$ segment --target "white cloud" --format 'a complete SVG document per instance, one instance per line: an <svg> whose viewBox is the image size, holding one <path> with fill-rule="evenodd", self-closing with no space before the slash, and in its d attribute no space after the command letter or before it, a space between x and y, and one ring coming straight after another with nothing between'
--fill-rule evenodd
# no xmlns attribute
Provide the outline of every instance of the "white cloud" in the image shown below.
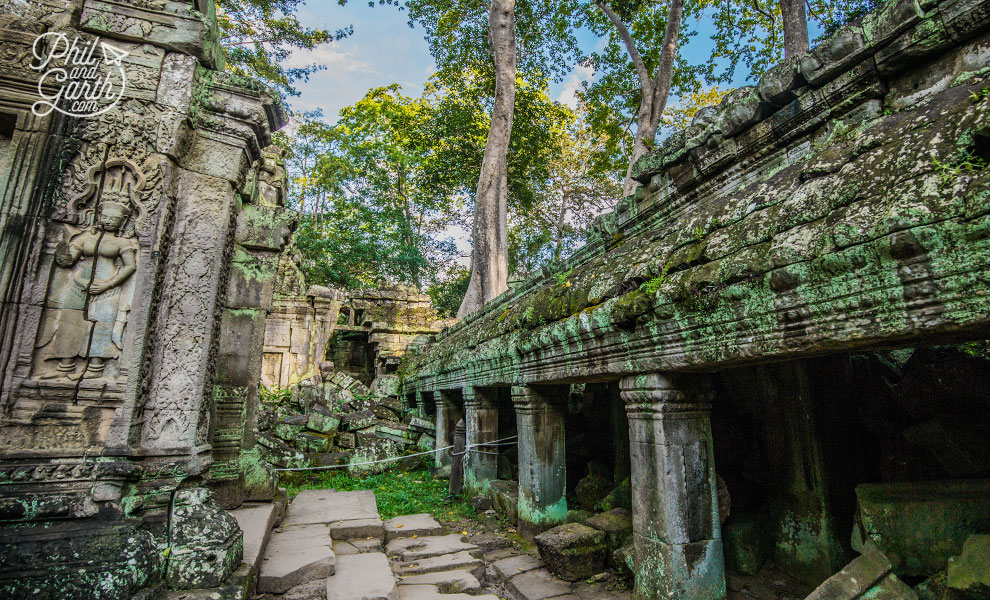
<svg viewBox="0 0 990 600"><path fill-rule="evenodd" d="M319 47L312 50L295 50L286 61L286 65L290 67L301 67L315 63L335 72L361 72L369 74L377 74L371 62L357 58L357 49L346 49L334 44Z"/></svg>
<svg viewBox="0 0 990 600"><path fill-rule="evenodd" d="M590 65L578 64L572 71L562 84L562 86L556 100L566 105L572 109L576 108L578 102L576 92L580 88L583 81L591 80L594 76L594 69Z"/></svg>

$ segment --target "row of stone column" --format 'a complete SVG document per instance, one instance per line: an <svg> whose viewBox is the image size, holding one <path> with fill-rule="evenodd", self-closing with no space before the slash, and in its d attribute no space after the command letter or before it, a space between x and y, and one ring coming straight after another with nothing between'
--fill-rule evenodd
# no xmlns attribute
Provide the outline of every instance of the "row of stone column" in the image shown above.
<svg viewBox="0 0 990 600"><path fill-rule="evenodd" d="M725 598L724 565L717 502L717 491L710 420L711 387L703 375L651 374L626 377L620 381L621 396L626 408L629 423L636 590L642 597L684 600L711 600ZM564 419L568 390L567 385L529 385L511 387L518 437L518 531L526 538L564 522L567 516ZM485 446L498 439L498 408L495 388L467 386L461 390L469 451L465 465L465 486L475 493L483 493L497 474L498 446ZM454 392L439 392L437 400L437 448L447 446L459 413ZM438 460L450 460L445 452L439 453Z"/></svg>

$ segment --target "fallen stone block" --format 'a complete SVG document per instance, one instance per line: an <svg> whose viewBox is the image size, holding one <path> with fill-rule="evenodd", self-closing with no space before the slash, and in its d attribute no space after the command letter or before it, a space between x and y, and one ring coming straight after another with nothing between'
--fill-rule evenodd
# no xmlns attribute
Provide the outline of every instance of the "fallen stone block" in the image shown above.
<svg viewBox="0 0 990 600"><path fill-rule="evenodd" d="M393 572L401 577L446 571L468 571L478 578L483 576L485 568L484 562L480 557L480 551L473 553L469 551L465 551L452 554L446 554L409 562L401 562L393 565Z"/></svg>
<svg viewBox="0 0 990 600"><path fill-rule="evenodd" d="M436 536L397 538L387 543L386 550L389 556L403 562L414 562L429 558L465 552L476 558L481 558L482 552L476 545L462 541L462 537L458 533L442 536Z"/></svg>
<svg viewBox="0 0 990 600"><path fill-rule="evenodd" d="M335 439L338 446L343 449L353 450L356 446L356 437L353 433L345 432L338 432Z"/></svg>
<svg viewBox="0 0 990 600"><path fill-rule="evenodd" d="M805 600L854 600L862 598L893 600L918 600L917 594L894 574L891 562L870 544L862 554L816 588Z"/></svg>
<svg viewBox="0 0 990 600"><path fill-rule="evenodd" d="M382 421L396 423L400 423L400 416L389 407L381 405L377 405L371 409L378 420Z"/></svg>
<svg viewBox="0 0 990 600"><path fill-rule="evenodd" d="M732 572L749 575L756 575L769 556L772 548L770 539L767 533L764 520L760 516L744 515L735 515L722 527L722 534L726 568Z"/></svg>
<svg viewBox="0 0 990 600"><path fill-rule="evenodd" d="M416 536L422 537L427 536L439 536L445 533L444 528L428 513L400 516L384 521L385 538L386 542L399 538L406 538Z"/></svg>
<svg viewBox="0 0 990 600"><path fill-rule="evenodd" d="M420 433L435 434L436 426L431 420L413 416L408 423L408 428Z"/></svg>
<svg viewBox="0 0 990 600"><path fill-rule="evenodd" d="M588 518L585 524L606 534L606 542L610 551L616 549L621 546L632 533L632 516L630 512L621 508L616 508L604 513L601 513Z"/></svg>
<svg viewBox="0 0 990 600"><path fill-rule="evenodd" d="M333 414L328 408L318 404L312 406L307 421L307 428L314 431L333 437L337 432L341 423L341 419Z"/></svg>
<svg viewBox="0 0 990 600"><path fill-rule="evenodd" d="M332 448L333 439L322 434L307 432L302 432L296 438L294 442L296 448L303 452L311 454L319 454L328 453Z"/></svg>
<svg viewBox="0 0 990 600"><path fill-rule="evenodd" d="M377 419L372 411L361 410L363 411L352 412L344 415L342 419L341 427L347 431L353 431L362 430L373 426L377 423Z"/></svg>
<svg viewBox="0 0 990 600"><path fill-rule="evenodd" d="M306 415L288 415L280 420L275 426L273 432L276 437L286 442L291 443L306 427L308 420Z"/></svg>
<svg viewBox="0 0 990 600"><path fill-rule="evenodd" d="M569 581L576 581L588 578L604 571L607 552L606 533L584 525L575 523L560 525L538 535L534 538L542 559L546 564L549 571L560 578Z"/></svg>
<svg viewBox="0 0 990 600"><path fill-rule="evenodd" d="M477 577L467 571L448 571L409 576L402 579L399 583L400 588L406 585L430 585L435 586L440 594L449 594L460 593L477 594L481 589L481 585Z"/></svg>
<svg viewBox="0 0 990 600"><path fill-rule="evenodd" d="M324 524L308 524L293 526L283 526L273 533L266 549L258 580L258 592L281 594L298 585L328 577L335 572L336 558L332 548L332 540L328 526Z"/></svg>
<svg viewBox="0 0 990 600"><path fill-rule="evenodd" d="M364 553L339 557L336 574L326 580L326 600L400 600L397 586L389 566L387 557L380 553Z"/></svg>
<svg viewBox="0 0 990 600"><path fill-rule="evenodd" d="M990 535L972 535L965 542L960 556L949 558L947 569L947 586L958 598L966 600L973 600L990 598Z"/></svg>
<svg viewBox="0 0 990 600"><path fill-rule="evenodd" d="M990 531L990 479L863 484L856 487L858 504L853 537L854 549L859 550L864 542L871 540L883 554L890 558L897 576L929 576L945 568L949 557L959 555L967 538L971 535ZM857 542L857 536L862 536L862 542Z"/></svg>
<svg viewBox="0 0 990 600"><path fill-rule="evenodd" d="M416 444L417 450L423 452L434 450L436 447L436 441L434 437L428 434L422 434L419 438Z"/></svg>
<svg viewBox="0 0 990 600"><path fill-rule="evenodd" d="M518 519L517 511L518 499L518 482L510 480L496 480L489 482L489 496L496 511L507 518L510 523L516 523Z"/></svg>
<svg viewBox="0 0 990 600"><path fill-rule="evenodd" d="M492 503L490 498L486 495L477 495L469 498L469 504L477 511L481 512L486 511L492 508Z"/></svg>

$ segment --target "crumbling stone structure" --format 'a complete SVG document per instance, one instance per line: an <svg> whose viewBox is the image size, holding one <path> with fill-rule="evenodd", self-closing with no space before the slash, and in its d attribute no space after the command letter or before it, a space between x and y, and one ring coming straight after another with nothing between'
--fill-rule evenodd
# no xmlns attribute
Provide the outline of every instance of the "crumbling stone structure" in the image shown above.
<svg viewBox="0 0 990 600"><path fill-rule="evenodd" d="M432 340L449 322L441 319L430 303L430 297L406 286L343 291L321 286L306 287L304 276L288 252L280 270L276 299L266 326L262 381L268 388L287 387L317 375L322 363L329 361L334 369L351 377L385 396L399 396L397 368L411 346L416 348Z"/></svg>
<svg viewBox="0 0 990 600"><path fill-rule="evenodd" d="M160 596L163 589L213 587L236 580L242 542L237 522L216 503L231 507L246 498L272 498L271 473L252 468L250 449L265 321L279 255L293 227L293 215L282 206L286 180L276 155L262 151L287 118L279 97L255 81L225 74L217 56L217 34L212 0L161 2L47 0L18 4L19 13L0 15L0 174L2 301L0 308L0 548L0 596L47 598L143 598ZM53 92L54 78L42 79L33 54L59 39L45 32L98 49L97 39L107 42L99 68L124 70L126 81L119 100L94 114L69 116L58 111L32 111L41 91Z"/></svg>
<svg viewBox="0 0 990 600"><path fill-rule="evenodd" d="M845 26L805 56L777 65L755 86L738 89L639 161L632 172L642 186L594 225L587 244L555 271L538 274L439 335L436 343L401 366L406 393L437 404L437 445L447 445L456 414L463 411L469 444L488 444L514 429L518 434L518 482L493 481L501 470L488 453L468 458L466 479L475 490L490 491L497 507L509 503L523 535L532 536L566 520L573 481L566 421L577 409L570 386L584 383L589 405L624 403L631 477L635 587L647 598L702 600L726 597L725 565L750 570L767 560L812 587L824 581L855 555L848 538L855 518L861 549L868 541L895 551L924 512L901 488L921 478L957 478L916 490L962 527L935 555L931 544L912 544L927 560L894 557L872 582L924 577L963 551L961 538L987 528L985 509L975 509L972 498L985 498L987 468L946 459L949 447L974 457L987 440L965 446L986 409L987 361L951 345L990 338L990 169L979 167L990 160L990 4L966 0L892 0L878 12ZM958 405L949 383L927 377L944 351L973 391ZM716 466L726 481L732 516L720 527ZM876 502L884 502L884 519L875 518Z"/></svg>

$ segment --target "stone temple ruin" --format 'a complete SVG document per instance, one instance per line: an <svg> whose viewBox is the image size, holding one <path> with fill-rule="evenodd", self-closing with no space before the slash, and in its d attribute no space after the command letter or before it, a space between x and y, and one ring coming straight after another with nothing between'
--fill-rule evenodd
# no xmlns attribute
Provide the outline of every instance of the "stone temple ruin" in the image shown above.
<svg viewBox="0 0 990 600"><path fill-rule="evenodd" d="M553 549L595 537L596 551L581 559L628 566L642 598L725 599L727 574L752 574L768 563L810 587L816 600L876 597L952 600L987 597L986 549L990 523L987 399L990 395L990 170L970 167L990 161L990 3L978 0L895 0L837 32L805 56L776 66L754 87L739 88L635 165L640 188L591 229L587 245L555 270L537 274L456 325L439 321L424 296L404 288L343 292L304 284L290 245L296 215L284 207L287 177L270 135L287 121L280 98L255 81L223 73L212 1L42 0L0 18L0 329L0 596L15 598L246 598L257 586L259 541L248 542L229 508L285 505L274 467L338 464L450 445L455 422L464 418L468 443L484 450L467 454L465 483L535 539L557 575L585 576ZM130 78L122 98L108 111L84 117L32 112L39 86L32 45L45 32L112 41ZM631 510L633 536L602 543L603 510ZM596 529L574 524L576 507Z"/></svg>

